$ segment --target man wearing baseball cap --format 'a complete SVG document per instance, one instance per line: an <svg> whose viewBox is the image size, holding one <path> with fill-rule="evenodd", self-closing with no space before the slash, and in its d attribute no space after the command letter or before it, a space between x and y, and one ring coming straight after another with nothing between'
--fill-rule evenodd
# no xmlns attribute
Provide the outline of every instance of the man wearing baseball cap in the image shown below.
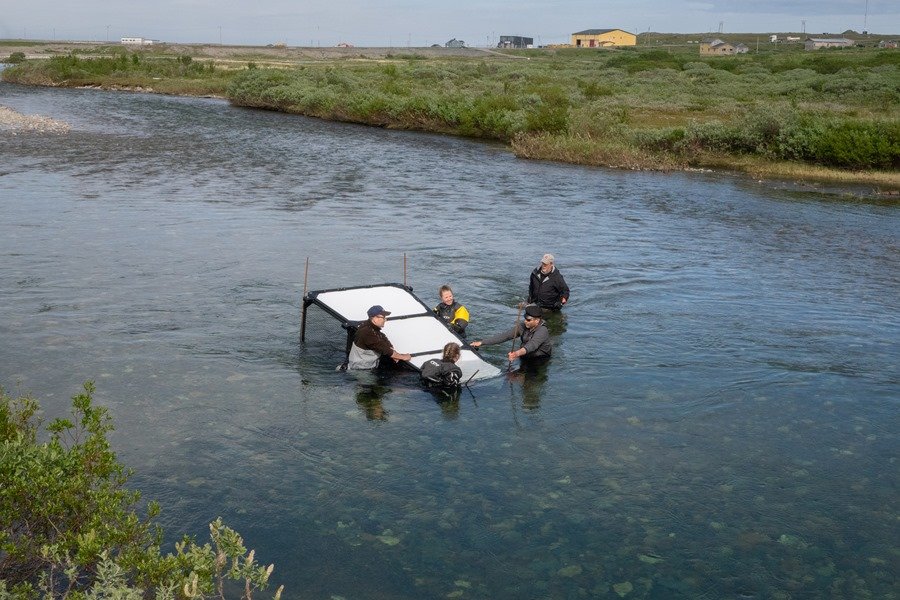
<svg viewBox="0 0 900 600"><path fill-rule="evenodd" d="M348 357L348 369L372 369L377 367L382 356L388 356L396 362L402 360L407 361L411 360L411 355L397 353L388 339L381 330L385 326L386 319L391 313L387 311L380 305L374 305L367 310L368 319L359 326L355 335Z"/></svg>
<svg viewBox="0 0 900 600"><path fill-rule="evenodd" d="M552 344L549 333L543 319L543 310L535 304L529 304L525 309L524 330L517 323L515 327L505 332L477 341L472 341L471 346L477 348L483 345L492 345L501 343L517 337L521 337L521 343L519 348L508 353L508 359L511 361L517 358L528 360L546 359L550 357L552 352Z"/></svg>
<svg viewBox="0 0 900 600"><path fill-rule="evenodd" d="M552 310L558 310L569 301L569 289L561 273L555 267L553 254L543 254L541 262L531 273L527 303L534 303L545 309Z"/></svg>

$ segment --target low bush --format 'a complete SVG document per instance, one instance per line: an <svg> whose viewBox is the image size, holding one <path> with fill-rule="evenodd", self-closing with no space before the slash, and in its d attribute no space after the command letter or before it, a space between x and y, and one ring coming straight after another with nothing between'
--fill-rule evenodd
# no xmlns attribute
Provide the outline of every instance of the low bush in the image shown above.
<svg viewBox="0 0 900 600"><path fill-rule="evenodd" d="M199 545L187 537L177 544L174 554L161 555L162 531L153 521L160 509L154 502L149 504L145 518L136 512L141 493L125 488L130 472L118 462L106 436L113 426L105 408L93 405L94 384L86 383L82 392L73 397L71 418L54 419L46 428L47 439L43 440L38 403L29 397L12 398L0 390L0 599L37 600L104 598L138 599L153 596L160 600L222 598L226 580L242 581L246 598L267 587L273 566L261 567L244 546L241 537L218 519L209 525L212 544Z"/></svg>

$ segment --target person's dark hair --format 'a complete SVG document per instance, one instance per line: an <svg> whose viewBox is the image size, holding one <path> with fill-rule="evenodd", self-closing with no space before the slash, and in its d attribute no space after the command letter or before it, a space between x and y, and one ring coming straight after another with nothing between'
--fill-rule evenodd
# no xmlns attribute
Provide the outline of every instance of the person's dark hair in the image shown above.
<svg viewBox="0 0 900 600"><path fill-rule="evenodd" d="M439 293L439 297L441 297L443 293L448 291L452 293L452 288L448 285L444 285L440 286L438 291Z"/></svg>
<svg viewBox="0 0 900 600"><path fill-rule="evenodd" d="M449 361L456 362L461 355L461 349L459 344L453 342L449 342L444 346L443 351L443 355L442 359L445 361Z"/></svg>

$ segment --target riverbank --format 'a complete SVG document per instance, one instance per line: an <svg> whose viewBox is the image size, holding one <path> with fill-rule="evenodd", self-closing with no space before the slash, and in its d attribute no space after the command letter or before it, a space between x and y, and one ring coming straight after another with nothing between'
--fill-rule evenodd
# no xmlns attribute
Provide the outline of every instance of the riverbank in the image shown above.
<svg viewBox="0 0 900 600"><path fill-rule="evenodd" d="M73 55L26 63L4 71L4 79L22 84L125 89L184 95L225 97L236 105L380 127L423 131L503 141L518 157L641 170L711 169L747 173L755 177L868 185L889 194L900 190L900 96L893 82L900 65L900 55L871 48L818 53L779 50L752 56L701 58L683 50L563 51L494 51L467 49L465 54L449 54L440 49L381 49L375 54L359 49L215 48L174 56L106 47L99 50L118 54L87 59Z"/></svg>

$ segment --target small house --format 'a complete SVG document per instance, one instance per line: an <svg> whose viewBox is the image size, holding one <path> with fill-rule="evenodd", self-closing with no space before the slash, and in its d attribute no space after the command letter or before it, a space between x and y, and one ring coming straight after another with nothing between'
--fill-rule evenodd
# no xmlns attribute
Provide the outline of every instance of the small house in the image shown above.
<svg viewBox="0 0 900 600"><path fill-rule="evenodd" d="M467 46L464 41L453 38L445 43L445 47L450 48L463 48Z"/></svg>
<svg viewBox="0 0 900 600"><path fill-rule="evenodd" d="M151 45L155 42L151 39L139 37L122 37L120 41L122 45Z"/></svg>
<svg viewBox="0 0 900 600"><path fill-rule="evenodd" d="M593 48L623 46L633 46L637 45L637 37L636 35L620 29L590 29L571 34L571 45L580 48Z"/></svg>
<svg viewBox="0 0 900 600"><path fill-rule="evenodd" d="M717 38L713 39L705 39L700 42L699 51L701 55L730 55L747 53L750 49L743 43L733 44L729 43Z"/></svg>
<svg viewBox="0 0 900 600"><path fill-rule="evenodd" d="M807 38L805 42L805 50L815 50L823 48L835 48L852 47L855 42L847 38Z"/></svg>

